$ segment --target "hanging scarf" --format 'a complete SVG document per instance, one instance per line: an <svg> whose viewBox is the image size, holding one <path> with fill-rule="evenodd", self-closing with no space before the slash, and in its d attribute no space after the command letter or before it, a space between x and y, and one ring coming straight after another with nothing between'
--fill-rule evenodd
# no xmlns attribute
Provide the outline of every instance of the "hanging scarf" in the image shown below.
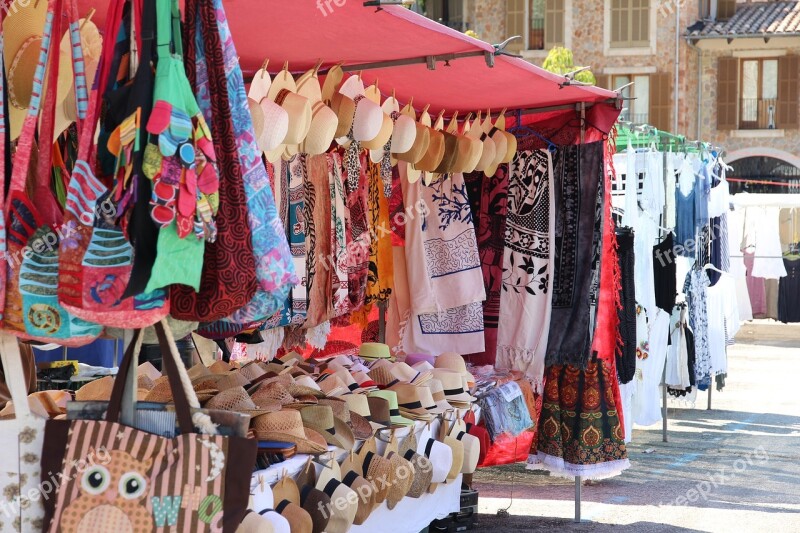
<svg viewBox="0 0 800 533"><path fill-rule="evenodd" d="M333 313L330 290L332 272L327 263L327 258L331 257L331 204L328 165L326 155L307 156L308 174L304 186L304 217L306 221L306 242L307 258L306 262L307 276L307 314L304 328L309 329L327 322ZM309 335L316 347L321 342L324 348L324 339L318 343L315 335Z"/></svg>
<svg viewBox="0 0 800 533"><path fill-rule="evenodd" d="M331 287L333 303L333 316L338 317L348 314L350 310L350 303L348 295L348 257L346 229L347 229L344 186L342 178L342 156L337 150L327 154L331 210L331 245L333 254L329 263L331 270Z"/></svg>
<svg viewBox="0 0 800 533"><path fill-rule="evenodd" d="M504 243L506 227L508 189L509 185L509 165L501 165L493 176L486 177L481 171L465 176L473 212L479 214L476 221L477 239L483 277L487 298L483 304L485 352L469 355L469 361L476 365L494 365L496 360L503 274Z"/></svg>
<svg viewBox="0 0 800 533"><path fill-rule="evenodd" d="M351 310L357 310L363 306L366 294L366 288L369 266L369 241L370 237L367 210L367 178L364 163L354 166L348 162L346 169L348 188L346 200L346 221L348 260L348 296ZM356 172L356 166L359 174L353 177L352 172ZM348 158L350 158L350 153L348 149ZM363 153L360 157L366 157Z"/></svg>
<svg viewBox="0 0 800 533"><path fill-rule="evenodd" d="M586 145L561 147L556 154L554 160L555 235L553 251L555 259L551 317L548 340L546 366L562 363L571 363L584 368L590 355L592 332L590 328L590 293L592 274L594 243L596 235L598 189L603 173L604 142L600 141Z"/></svg>
<svg viewBox="0 0 800 533"><path fill-rule="evenodd" d="M370 231L369 261L365 303L364 307L353 315L353 321L366 327L373 303L379 303L387 301L392 292L393 280L391 233L389 225L389 214L388 201L384 195L385 190L383 182L383 169L381 165L367 162L368 188L368 203Z"/></svg>
<svg viewBox="0 0 800 533"><path fill-rule="evenodd" d="M306 245L307 223L305 205L305 184L307 180L306 154L297 154L288 161L288 222L289 242L295 268L302 282L291 290L291 314L290 325L302 326L306 319L307 305L307 249Z"/></svg>
<svg viewBox="0 0 800 533"><path fill-rule="evenodd" d="M637 340L635 286L634 273L635 258L634 253L634 236L631 228L620 228L617 232L618 249L621 278L620 296L621 304L619 311L620 344L617 351L617 370L620 383L624 384L630 382L634 376L636 365L636 348Z"/></svg>
<svg viewBox="0 0 800 533"><path fill-rule="evenodd" d="M509 168L508 196L502 272L502 292L497 340L498 345L497 366L521 371L532 384L537 392L541 391L545 365L545 350L547 346L552 295L554 212L553 162L551 153L545 150L517 152Z"/></svg>

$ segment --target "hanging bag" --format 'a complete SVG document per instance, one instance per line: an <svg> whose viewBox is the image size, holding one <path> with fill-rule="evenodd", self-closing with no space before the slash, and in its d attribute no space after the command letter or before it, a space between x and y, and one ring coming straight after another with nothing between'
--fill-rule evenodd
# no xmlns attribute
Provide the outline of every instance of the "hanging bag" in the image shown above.
<svg viewBox="0 0 800 533"><path fill-rule="evenodd" d="M187 75L203 108L203 112L214 132L214 150L219 166L221 178L217 222L217 241L206 246L200 291L195 292L184 286L176 286L171 293L172 314L176 319L210 322L229 316L250 302L257 290L256 267L251 231L248 222L248 211L241 164L234 131L234 118L231 112L229 89L225 74L223 47L217 25L217 18L210 0L186 0L186 55ZM237 116L236 120L245 120ZM269 258L258 258L265 261Z"/></svg>
<svg viewBox="0 0 800 533"><path fill-rule="evenodd" d="M77 228L63 226L62 221L63 216L50 188L52 157L51 145L47 144L40 148L34 178L32 199L26 192L26 183L34 148L34 137L40 117L40 106L43 100L46 107L42 113L38 139L52 139L53 135L58 66L58 41L51 39L52 35L60 35L62 16L54 17L55 13L67 13L71 23L77 24L74 0L67 0L67 9L63 10L63 0L49 0L38 65L35 74L31 100L19 140L7 202L7 273L6 294L3 327L20 338L45 342L55 341L66 346L81 346L94 340L102 331L102 327L71 315L58 301L59 241L73 238ZM70 31L71 41L76 74L75 90L78 101L85 100L86 88L82 65L83 60L78 31ZM48 73L47 94L42 98L43 80L48 59L52 59ZM95 198L89 197L83 212L93 213ZM78 115L79 131L83 121L85 107Z"/></svg>
<svg viewBox="0 0 800 533"><path fill-rule="evenodd" d="M201 277L204 270L219 268L216 264L208 265L207 248L214 249L220 243L216 217L220 203L220 184L214 147L209 129L198 106L185 72L180 27L180 13L177 0L156 0L157 42L157 62L153 110L145 128L151 137L144 151L144 173L152 181L151 218L160 226L156 258L146 290L148 292L174 284L181 284L185 292L193 293L201 289ZM173 313L176 318L193 320ZM235 278L230 278L230 283L236 284Z"/></svg>
<svg viewBox="0 0 800 533"><path fill-rule="evenodd" d="M2 506L7 514L0 522L0 533L19 533L40 530L44 512L43 500L44 488L40 484L40 465L46 420L31 412L25 388L26 382L22 367L21 356L17 339L7 332L0 332L0 353L7 386L10 392L14 407L14 419L0 421L0 449L4 450L0 458L0 486L4 487L2 502Z"/></svg>
<svg viewBox="0 0 800 533"><path fill-rule="evenodd" d="M74 239L61 241L61 257L59 273L59 301L69 311L80 318L110 327L139 328L151 325L165 317L170 312L166 289L124 297L133 270L134 250L121 225L126 219L126 211L139 180L145 180L141 166L145 131L141 121L149 115L147 104L141 105L141 94L152 90L150 67L155 10L153 0L145 0L145 9L131 18L142 21L142 53L139 67L131 85L122 89L130 98L126 101L119 101L119 95L114 95L116 104L126 106L126 117L109 136L109 150L116 158L113 189L108 189L93 173L90 154L92 148L97 115L110 71L111 54L105 56L98 83L92 91L88 114L81 135L78 158L68 187L65 223L78 228ZM118 6L114 13L118 20L111 21L109 35L117 35L120 30L122 9ZM81 206L89 205L91 197L96 199L96 207L91 214L83 212Z"/></svg>
<svg viewBox="0 0 800 533"><path fill-rule="evenodd" d="M46 501L46 532L77 531L132 531L138 533L153 531L234 532L245 516L249 497L250 476L256 457L256 441L248 438L220 436L205 414L190 409L200 407L186 371L180 361L174 341L161 321L155 325L173 398L181 434L174 438L166 438L120 424L121 407L129 372L142 344L142 330L136 330L124 358L114 385L105 420L48 421L46 427L42 470L57 472L62 480L55 495ZM204 433L195 433L195 426L199 426Z"/></svg>

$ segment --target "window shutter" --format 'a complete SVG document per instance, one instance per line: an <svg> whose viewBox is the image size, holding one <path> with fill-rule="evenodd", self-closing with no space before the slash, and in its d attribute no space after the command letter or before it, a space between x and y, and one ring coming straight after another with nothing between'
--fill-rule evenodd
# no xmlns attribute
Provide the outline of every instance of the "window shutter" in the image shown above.
<svg viewBox="0 0 800 533"><path fill-rule="evenodd" d="M778 63L778 98L776 122L777 128L786 129L797 129L800 125L800 119L798 109L798 85L800 82L800 73L797 72L800 68L800 56L794 55L790 55L779 58Z"/></svg>
<svg viewBox="0 0 800 533"><path fill-rule="evenodd" d="M564 46L564 0L546 0L545 19L545 48L550 49L555 46Z"/></svg>
<svg viewBox="0 0 800 533"><path fill-rule="evenodd" d="M720 57L718 67L717 108L717 128L720 130L729 130L738 129L737 120L739 63L738 58L730 57Z"/></svg>
<svg viewBox="0 0 800 533"><path fill-rule="evenodd" d="M736 8L736 0L717 0L717 20L727 20L731 18L735 14Z"/></svg>
<svg viewBox="0 0 800 533"><path fill-rule="evenodd" d="M505 32L506 38L517 35L524 36L525 0L506 0L506 5ZM508 44L507 49L510 51L519 52L525 47L524 38L515 40Z"/></svg>
<svg viewBox="0 0 800 533"><path fill-rule="evenodd" d="M671 130L671 107L670 103L671 95L671 75L668 73L658 73L650 76L649 93L649 120L650 124L661 130Z"/></svg>
<svg viewBox="0 0 800 533"><path fill-rule="evenodd" d="M612 90L614 89L610 87L610 76L605 74L595 74L596 81L595 85L600 88Z"/></svg>

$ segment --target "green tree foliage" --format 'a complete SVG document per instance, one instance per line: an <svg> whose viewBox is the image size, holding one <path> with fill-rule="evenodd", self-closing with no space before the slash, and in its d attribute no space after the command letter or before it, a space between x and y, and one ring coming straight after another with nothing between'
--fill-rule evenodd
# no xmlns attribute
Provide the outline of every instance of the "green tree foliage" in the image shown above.
<svg viewBox="0 0 800 533"><path fill-rule="evenodd" d="M576 67L574 63L572 50L562 47L554 47L548 54L542 65L545 70L561 75L574 71L581 67ZM578 81L589 84L596 84L596 79L591 71L586 70L577 74L574 78Z"/></svg>

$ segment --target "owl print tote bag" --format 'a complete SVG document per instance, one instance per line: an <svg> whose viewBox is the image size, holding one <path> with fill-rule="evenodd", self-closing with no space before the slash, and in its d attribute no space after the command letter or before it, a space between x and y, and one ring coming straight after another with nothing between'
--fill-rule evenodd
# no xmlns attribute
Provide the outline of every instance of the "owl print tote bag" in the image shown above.
<svg viewBox="0 0 800 533"><path fill-rule="evenodd" d="M0 421L0 491L0 533L24 533L42 530L44 517L43 494L40 483L41 458L45 429L45 419L31 412L25 388L25 380L17 338L7 332L0 332L0 356L14 407L15 419Z"/></svg>
<svg viewBox="0 0 800 533"><path fill-rule="evenodd" d="M253 439L220 436L206 414L189 409L200 407L185 369L181 364L174 341L161 321L155 326L175 404L180 433L176 438L166 438L120 424L122 399L131 363L137 356L142 342L142 330L136 330L117 376L105 420L48 421L46 426L42 470L55 472L60 482L56 495L45 502L45 530L51 533L103 532L128 533L192 531L234 533L245 515L248 503L250 475L256 454L256 443Z"/></svg>

